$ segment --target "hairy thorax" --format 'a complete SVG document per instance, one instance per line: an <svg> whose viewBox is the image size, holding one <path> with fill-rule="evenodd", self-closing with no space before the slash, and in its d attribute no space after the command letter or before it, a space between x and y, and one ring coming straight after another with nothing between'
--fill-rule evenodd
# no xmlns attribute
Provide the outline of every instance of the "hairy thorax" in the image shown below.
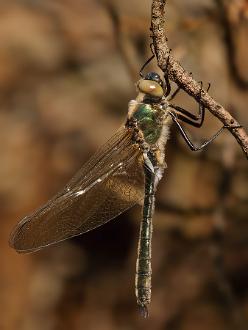
<svg viewBox="0 0 248 330"><path fill-rule="evenodd" d="M142 102L143 100L142 95L139 95L136 100L130 101L129 105L128 118L136 120L138 128L143 137L145 143L149 145L149 147L153 149L156 155L157 161L160 166L163 167L165 166L164 161L164 151L165 145L169 137L169 129L171 122L170 116L168 116L166 106L162 106L161 104L155 104Z"/></svg>

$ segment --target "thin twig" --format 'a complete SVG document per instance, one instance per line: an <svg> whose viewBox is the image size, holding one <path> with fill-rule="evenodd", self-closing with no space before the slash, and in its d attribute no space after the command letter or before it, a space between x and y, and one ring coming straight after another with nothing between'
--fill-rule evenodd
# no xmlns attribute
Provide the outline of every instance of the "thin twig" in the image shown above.
<svg viewBox="0 0 248 330"><path fill-rule="evenodd" d="M158 65L165 74L181 88L195 99L206 108L224 124L233 135L243 150L248 159L248 136L245 130L239 123L223 106L218 103L205 91L200 92L201 88L200 84L193 79L191 74L184 69L179 62L174 59L170 52L167 42L165 27L165 10L166 0L153 0L152 5L151 28L154 48L157 59Z"/></svg>

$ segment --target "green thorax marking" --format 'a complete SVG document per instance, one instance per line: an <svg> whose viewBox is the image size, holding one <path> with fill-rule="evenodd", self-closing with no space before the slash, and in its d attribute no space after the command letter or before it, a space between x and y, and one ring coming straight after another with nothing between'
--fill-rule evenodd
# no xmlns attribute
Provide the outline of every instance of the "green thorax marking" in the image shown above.
<svg viewBox="0 0 248 330"><path fill-rule="evenodd" d="M138 105L136 110L133 115L133 116L138 122L138 126L142 131L144 135L145 141L150 144L152 144L156 143L159 138L161 134L162 129L161 110L153 107L149 104L141 103L143 104Z"/></svg>

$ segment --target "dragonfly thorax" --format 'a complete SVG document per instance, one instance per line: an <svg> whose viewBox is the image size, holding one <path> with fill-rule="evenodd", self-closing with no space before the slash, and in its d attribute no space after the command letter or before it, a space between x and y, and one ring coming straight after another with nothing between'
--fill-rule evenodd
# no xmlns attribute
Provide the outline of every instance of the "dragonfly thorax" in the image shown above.
<svg viewBox="0 0 248 330"><path fill-rule="evenodd" d="M142 103L138 103L138 102L134 104L135 106L132 116L137 122L138 128L142 131L145 141L150 144L155 144L158 140L161 134L161 132L163 124L162 115L163 117L163 112L160 107L155 107L150 104Z"/></svg>

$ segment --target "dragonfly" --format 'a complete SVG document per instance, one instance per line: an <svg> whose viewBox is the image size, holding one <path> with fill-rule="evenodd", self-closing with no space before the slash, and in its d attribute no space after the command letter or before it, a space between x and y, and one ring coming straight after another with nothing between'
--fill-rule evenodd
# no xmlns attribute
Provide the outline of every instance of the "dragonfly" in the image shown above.
<svg viewBox="0 0 248 330"><path fill-rule="evenodd" d="M191 150L195 151L203 149L223 131L224 126L208 140L199 146L195 146L191 141L181 122L197 127L201 127L205 117L205 108L199 104L198 112L195 114L170 102L181 88L171 93L171 84L166 74L163 80L157 72L149 72L144 75L143 71L147 61L140 71L140 78L136 85L137 91L137 97L129 102L126 121L116 132L75 175L63 189L59 192L43 206L21 220L11 232L9 243L18 253L33 252L87 232L100 226L113 219L136 204L142 205L142 214L139 233L135 280L135 292L137 303L144 318L148 316L148 306L151 302L152 258L152 238L153 224L152 220L155 206L155 194L166 167L165 158L165 147L169 137L170 127L174 123ZM202 85L199 92L201 95Z"/></svg>

